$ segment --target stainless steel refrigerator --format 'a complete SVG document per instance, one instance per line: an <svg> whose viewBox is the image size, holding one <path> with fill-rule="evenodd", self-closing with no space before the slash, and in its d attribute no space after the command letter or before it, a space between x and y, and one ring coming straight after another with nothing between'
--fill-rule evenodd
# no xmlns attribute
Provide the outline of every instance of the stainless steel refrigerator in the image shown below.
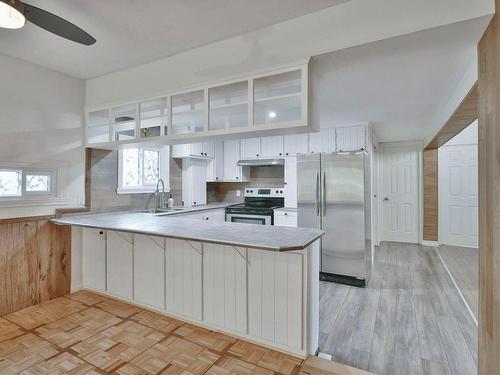
<svg viewBox="0 0 500 375"><path fill-rule="evenodd" d="M353 152L322 153L306 155L298 155L297 164L298 188L298 226L319 228L325 231L325 235L321 238L321 254L320 279L323 280L358 286L365 286L369 279L371 274L373 259L371 235L371 208L370 161L369 156L365 151Z"/></svg>

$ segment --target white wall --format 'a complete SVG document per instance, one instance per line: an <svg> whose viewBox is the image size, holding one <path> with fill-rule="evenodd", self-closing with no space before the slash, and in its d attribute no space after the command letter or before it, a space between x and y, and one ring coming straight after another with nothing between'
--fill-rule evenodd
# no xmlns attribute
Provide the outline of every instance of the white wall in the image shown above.
<svg viewBox="0 0 500 375"><path fill-rule="evenodd" d="M65 200L48 204L25 205L21 207L11 204L7 205L0 203L0 218L52 214L55 208L65 204L75 206L84 192L84 150L82 146L82 127L85 90L84 81L0 54L0 164L11 164L28 165L35 167L47 164L61 165L65 175L62 191Z"/></svg>
<svg viewBox="0 0 500 375"><path fill-rule="evenodd" d="M86 82L86 106L97 107L149 97L232 78L284 65L316 55L406 34L443 25L483 16L494 13L494 0L418 0L352 0L340 5L248 33L195 49L133 68L91 79Z"/></svg>
<svg viewBox="0 0 500 375"><path fill-rule="evenodd" d="M478 125L476 121L444 145L438 149L439 162L438 167L439 221L439 242L443 244L468 247L478 247L478 241Z"/></svg>

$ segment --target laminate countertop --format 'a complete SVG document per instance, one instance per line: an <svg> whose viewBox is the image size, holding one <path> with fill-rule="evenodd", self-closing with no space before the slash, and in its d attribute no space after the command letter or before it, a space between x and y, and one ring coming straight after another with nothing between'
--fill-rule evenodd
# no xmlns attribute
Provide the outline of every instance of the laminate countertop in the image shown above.
<svg viewBox="0 0 500 375"><path fill-rule="evenodd" d="M247 224L211 221L202 221L194 219L171 216L156 216L150 213L138 212L126 212L124 213L114 213L90 215L53 219L52 222L62 225L69 225L144 234L188 240L221 244L225 245L261 249L273 251L287 251L304 249L324 234L321 230L310 228L300 228Z"/></svg>

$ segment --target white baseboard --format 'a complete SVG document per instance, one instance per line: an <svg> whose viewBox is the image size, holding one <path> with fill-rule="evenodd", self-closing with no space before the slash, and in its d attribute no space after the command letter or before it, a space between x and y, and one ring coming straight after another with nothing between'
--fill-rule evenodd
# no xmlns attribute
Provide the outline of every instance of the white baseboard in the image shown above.
<svg viewBox="0 0 500 375"><path fill-rule="evenodd" d="M421 244L424 246L434 247L438 247L439 246L439 242L437 241L432 241L422 240Z"/></svg>
<svg viewBox="0 0 500 375"><path fill-rule="evenodd" d="M75 282L71 284L70 291L72 293L74 293L84 288L81 282Z"/></svg>
<svg viewBox="0 0 500 375"><path fill-rule="evenodd" d="M332 359L332 355L326 353L320 352L318 354L319 359L320 358L325 359L331 361Z"/></svg>

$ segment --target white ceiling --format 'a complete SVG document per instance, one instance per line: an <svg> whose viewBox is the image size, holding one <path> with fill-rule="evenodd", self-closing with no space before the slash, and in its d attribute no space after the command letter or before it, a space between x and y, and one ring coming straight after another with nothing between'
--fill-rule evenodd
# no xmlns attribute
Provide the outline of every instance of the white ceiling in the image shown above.
<svg viewBox="0 0 500 375"><path fill-rule="evenodd" d="M454 24L318 56L314 59L312 76L315 113L319 113L321 126L341 125L368 122L372 123L381 141L394 141L424 139L433 133L433 120L440 109L446 104L463 75L475 57L477 44L491 17L484 17Z"/></svg>
<svg viewBox="0 0 500 375"><path fill-rule="evenodd" d="M37 6L69 20L87 31L97 39L97 43L89 47L79 45L56 36L29 23L24 28L17 30L0 29L0 52L77 77L86 79L141 64L214 42L343 3L349 0L150 0L71 0L26 0L27 3Z"/></svg>

